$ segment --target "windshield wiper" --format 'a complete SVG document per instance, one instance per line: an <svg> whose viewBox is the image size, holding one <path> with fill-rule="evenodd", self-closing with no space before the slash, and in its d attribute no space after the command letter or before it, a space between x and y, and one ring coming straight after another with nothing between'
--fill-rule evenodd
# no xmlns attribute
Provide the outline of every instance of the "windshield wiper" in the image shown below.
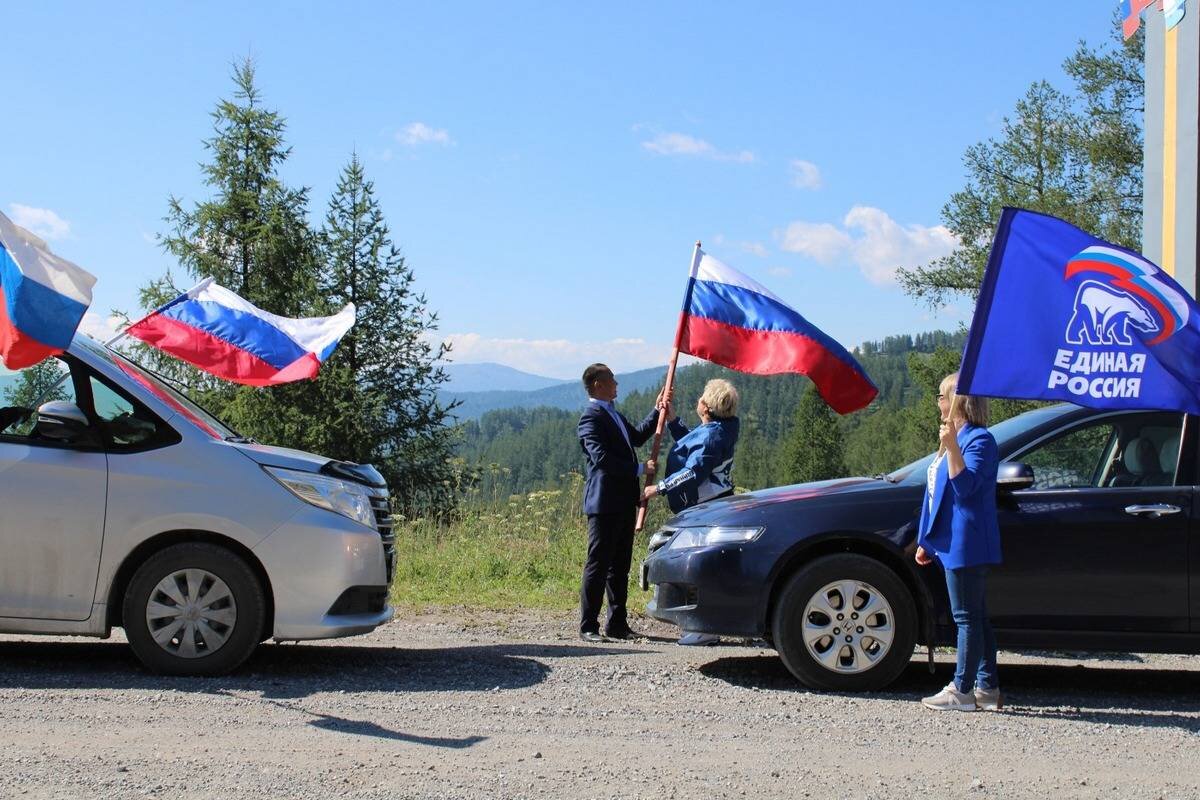
<svg viewBox="0 0 1200 800"><path fill-rule="evenodd" d="M225 442L238 443L256 443L253 438L239 435L231 435L224 438Z"/></svg>
<svg viewBox="0 0 1200 800"><path fill-rule="evenodd" d="M899 478L894 478L889 475L884 474L880 473L873 476L873 479L886 481L886 482L894 484L899 482Z"/></svg>

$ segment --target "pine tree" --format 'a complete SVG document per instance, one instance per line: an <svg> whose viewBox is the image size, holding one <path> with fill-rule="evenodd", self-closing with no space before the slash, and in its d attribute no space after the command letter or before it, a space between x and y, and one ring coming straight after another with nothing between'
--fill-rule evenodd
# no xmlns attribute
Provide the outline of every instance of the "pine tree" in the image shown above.
<svg viewBox="0 0 1200 800"><path fill-rule="evenodd" d="M844 446L837 416L816 391L815 387L811 386L803 392L795 412L794 423L784 446L783 461L784 480L788 483L797 483L829 479L845 475Z"/></svg>
<svg viewBox="0 0 1200 800"><path fill-rule="evenodd" d="M335 409L321 429L321 441L313 443L313 449L343 459L372 463L382 471L400 502L410 509L445 507L449 491L453 437L448 407L440 402L436 391L447 379L441 363L449 347L431 344L427 335L437 329L437 315L429 310L425 296L414 292L414 273L389 237L389 230L360 160L354 155L344 169L330 202L320 240L324 266L320 279L321 296L334 308L353 302L357 310L356 322L323 369L319 384L324 406Z"/></svg>

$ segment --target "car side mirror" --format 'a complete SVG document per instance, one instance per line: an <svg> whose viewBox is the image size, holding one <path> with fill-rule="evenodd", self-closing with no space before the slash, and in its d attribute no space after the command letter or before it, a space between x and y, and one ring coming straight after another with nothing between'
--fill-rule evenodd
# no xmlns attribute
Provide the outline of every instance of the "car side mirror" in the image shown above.
<svg viewBox="0 0 1200 800"><path fill-rule="evenodd" d="M997 488L1001 491L1013 491L1030 488L1034 482L1034 472L1032 467L1027 464L1019 462L1004 462L999 465L997 479Z"/></svg>
<svg viewBox="0 0 1200 800"><path fill-rule="evenodd" d="M88 418L74 403L66 401L49 401L38 408L33 433L40 438L63 442L74 442L86 437L90 434Z"/></svg>

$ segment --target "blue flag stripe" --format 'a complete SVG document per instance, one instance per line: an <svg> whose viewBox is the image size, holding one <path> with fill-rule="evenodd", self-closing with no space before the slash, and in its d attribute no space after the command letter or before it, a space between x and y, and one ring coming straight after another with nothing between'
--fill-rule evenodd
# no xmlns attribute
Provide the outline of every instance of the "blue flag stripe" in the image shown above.
<svg viewBox="0 0 1200 800"><path fill-rule="evenodd" d="M64 349L68 347L81 320L87 309L86 305L63 295L23 275L7 249L0 245L0 285L3 289L8 318L19 331L45 345L55 348Z"/></svg>

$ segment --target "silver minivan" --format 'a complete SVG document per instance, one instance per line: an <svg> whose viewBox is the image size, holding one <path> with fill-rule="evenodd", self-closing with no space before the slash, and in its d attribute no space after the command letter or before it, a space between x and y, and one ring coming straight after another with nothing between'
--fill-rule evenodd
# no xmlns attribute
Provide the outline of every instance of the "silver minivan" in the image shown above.
<svg viewBox="0 0 1200 800"><path fill-rule="evenodd" d="M66 353L22 372L0 370L0 632L107 637L113 627L122 627L135 654L152 670L168 674L210 675L228 672L246 660L260 641L332 638L369 632L392 617L387 595L396 560L388 495L383 479L373 467L329 460L309 453L261 445L240 436L159 378L81 333Z"/></svg>

